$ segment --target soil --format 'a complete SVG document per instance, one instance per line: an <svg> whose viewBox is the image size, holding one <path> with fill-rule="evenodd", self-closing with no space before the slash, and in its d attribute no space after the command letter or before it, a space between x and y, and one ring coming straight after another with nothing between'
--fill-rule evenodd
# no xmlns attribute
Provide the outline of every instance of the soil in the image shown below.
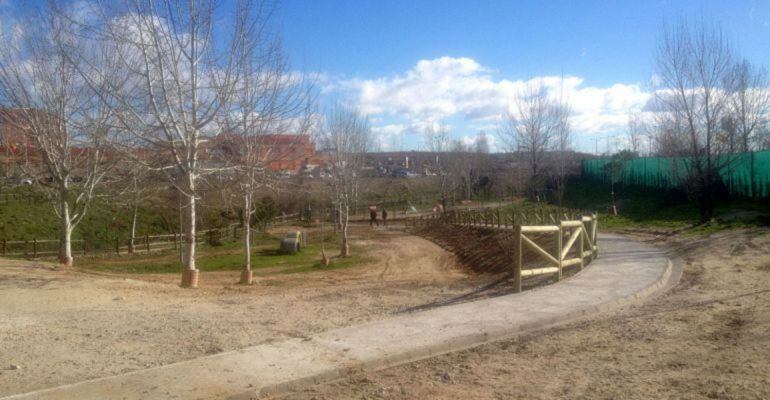
<svg viewBox="0 0 770 400"><path fill-rule="evenodd" d="M722 232L705 238L637 234L639 239L669 246L683 260L683 277L674 290L643 305L619 314L601 317L515 339L498 342L459 352L440 356L380 371L361 371L346 379L316 386L280 397L284 399L504 399L515 398L538 399L567 398L590 399L641 399L660 398L683 399L770 399L770 233L766 229Z"/></svg>
<svg viewBox="0 0 770 400"><path fill-rule="evenodd" d="M336 327L387 317L406 309L441 305L445 300L497 294L487 289L505 275L490 264L490 274L477 274L466 267L477 256L457 257L431 241L392 230L360 228L353 229L353 246L368 248L370 263L355 268L259 277L253 286L236 285L239 271L203 273L199 290L179 289L178 275L98 275L76 270L58 270L46 263L0 260L0 396L118 374L267 342L307 336ZM308 388L279 398L285 399L440 398L450 399L555 398L717 398L770 399L770 232L766 230L739 230L699 238L634 233L640 239L668 246L683 259L684 275L675 290L621 314L600 318L380 371L360 371L349 378ZM442 246L455 251L464 240L442 241Z"/></svg>
<svg viewBox="0 0 770 400"><path fill-rule="evenodd" d="M239 271L201 273L200 289L180 289L178 274L140 275L111 275L56 269L52 264L0 259L0 396L14 394L162 365L211 354L294 337L302 337L334 328L386 317L404 309L463 294L489 281L489 276L470 274L458 266L454 256L430 241L392 230L359 227L352 230L353 247L367 250L368 264L345 269L289 274L275 274L256 278L252 286L237 285Z"/></svg>

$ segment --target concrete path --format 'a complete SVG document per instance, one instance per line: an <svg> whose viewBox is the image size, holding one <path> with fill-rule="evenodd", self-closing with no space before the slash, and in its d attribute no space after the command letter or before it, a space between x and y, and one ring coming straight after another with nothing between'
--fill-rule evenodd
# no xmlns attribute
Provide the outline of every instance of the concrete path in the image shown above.
<svg viewBox="0 0 770 400"><path fill-rule="evenodd" d="M328 331L308 339L295 339L237 350L128 374L98 379L9 397L5 399L247 399L340 377L355 368L381 368L466 348L567 322L596 313L613 310L642 300L659 291L679 277L672 273L672 264L660 249L619 236L600 235L600 256L578 275L556 284L525 292L403 315L388 319Z"/></svg>

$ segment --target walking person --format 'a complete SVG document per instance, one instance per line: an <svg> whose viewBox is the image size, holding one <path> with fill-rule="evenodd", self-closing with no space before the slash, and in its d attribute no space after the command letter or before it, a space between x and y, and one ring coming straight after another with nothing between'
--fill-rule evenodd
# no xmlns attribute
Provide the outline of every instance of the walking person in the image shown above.
<svg viewBox="0 0 770 400"><path fill-rule="evenodd" d="M375 208L370 208L370 226L376 225L379 226L379 222L377 220L377 212Z"/></svg>
<svg viewBox="0 0 770 400"><path fill-rule="evenodd" d="M383 208L382 213L383 226L387 227L387 218L388 214L386 210L386 209Z"/></svg>

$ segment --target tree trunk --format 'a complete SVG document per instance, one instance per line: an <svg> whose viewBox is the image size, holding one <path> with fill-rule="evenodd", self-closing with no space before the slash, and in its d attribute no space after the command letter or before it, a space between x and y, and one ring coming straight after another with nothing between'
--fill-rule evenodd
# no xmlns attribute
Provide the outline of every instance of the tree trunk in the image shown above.
<svg viewBox="0 0 770 400"><path fill-rule="evenodd" d="M251 257L250 232L251 203L250 194L246 193L244 196L243 213L242 217L243 229L243 249L244 253L243 268L241 275L240 283L245 284L252 284L252 272L250 266Z"/></svg>
<svg viewBox="0 0 770 400"><path fill-rule="evenodd" d="M346 206L346 211L344 217L342 217L342 240L340 254L341 257L345 257L349 256L348 232L348 217L349 207Z"/></svg>
<svg viewBox="0 0 770 400"><path fill-rule="evenodd" d="M195 246L196 242L196 202L195 197L192 195L188 197L187 214L187 223L185 227L185 238L186 240L185 247L184 268L188 270L196 270L195 256L196 248Z"/></svg>
<svg viewBox="0 0 770 400"><path fill-rule="evenodd" d="M185 239L183 257L183 265L182 286L193 288L197 287L198 281L198 272L195 261L196 241L196 202L193 189L189 191L193 192L188 195L188 201L186 213L187 217L187 223L185 227Z"/></svg>
<svg viewBox="0 0 770 400"><path fill-rule="evenodd" d="M137 216L137 212L138 206L134 203L132 210L132 215L130 231L130 236L128 246L128 250L129 254L134 253L135 249L136 226Z"/></svg>
<svg viewBox="0 0 770 400"><path fill-rule="evenodd" d="M698 201L700 218L702 223L708 222L713 216L714 205L713 201L714 189L714 184L710 172L706 172L700 180L701 186L698 190Z"/></svg>
<svg viewBox="0 0 770 400"><path fill-rule="evenodd" d="M72 226L70 216L69 205L67 202L67 196L66 191L62 191L60 200L60 231L59 254L58 256L60 264L67 267L71 267L73 264L73 260L71 246L71 240Z"/></svg>

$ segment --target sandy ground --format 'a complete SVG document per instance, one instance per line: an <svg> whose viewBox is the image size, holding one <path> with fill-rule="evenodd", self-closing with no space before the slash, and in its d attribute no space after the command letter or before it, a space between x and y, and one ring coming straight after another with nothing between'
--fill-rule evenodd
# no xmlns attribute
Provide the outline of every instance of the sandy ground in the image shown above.
<svg viewBox="0 0 770 400"><path fill-rule="evenodd" d="M374 261L366 265L348 269L261 277L250 287L235 285L239 271L201 274L201 288L194 290L178 288L178 275L135 275L128 278L52 269L49 264L0 260L0 396L23 392L142 369L215 353L293 337L301 337L333 328L386 317L400 310L464 293L487 281L489 277L468 275L457 267L454 256L427 240L394 231L372 230L367 227L353 230L354 246L371 249L368 254Z"/></svg>
<svg viewBox="0 0 770 400"><path fill-rule="evenodd" d="M318 386L280 397L284 399L547 399L558 398L605 399L770 399L770 231L726 231L706 238L658 237L640 235L640 239L671 246L684 260L683 279L674 290L646 304L614 316L607 316L512 340L503 341L456 353L441 356L377 372L361 372L347 379Z"/></svg>

